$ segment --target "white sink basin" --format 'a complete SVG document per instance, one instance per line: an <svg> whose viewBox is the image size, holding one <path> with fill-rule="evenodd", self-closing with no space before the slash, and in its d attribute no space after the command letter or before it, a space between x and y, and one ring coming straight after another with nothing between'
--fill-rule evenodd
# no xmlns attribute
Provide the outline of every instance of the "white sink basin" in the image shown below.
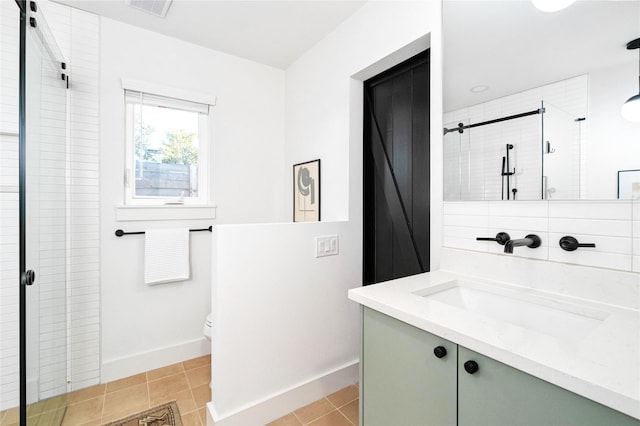
<svg viewBox="0 0 640 426"><path fill-rule="evenodd" d="M430 300L442 303L477 314L556 337L564 339L577 340L583 338L598 326L610 314L583 305L561 301L547 296L542 296L509 289L459 280L455 280L430 288L424 289L414 293Z"/></svg>

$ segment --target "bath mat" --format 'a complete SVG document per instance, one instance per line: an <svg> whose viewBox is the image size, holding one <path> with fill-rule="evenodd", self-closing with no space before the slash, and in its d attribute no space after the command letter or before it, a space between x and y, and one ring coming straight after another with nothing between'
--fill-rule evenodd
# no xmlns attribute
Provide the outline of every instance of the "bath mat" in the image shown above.
<svg viewBox="0 0 640 426"><path fill-rule="evenodd" d="M172 401L158 406L107 424L103 426L182 426L181 418L176 401Z"/></svg>

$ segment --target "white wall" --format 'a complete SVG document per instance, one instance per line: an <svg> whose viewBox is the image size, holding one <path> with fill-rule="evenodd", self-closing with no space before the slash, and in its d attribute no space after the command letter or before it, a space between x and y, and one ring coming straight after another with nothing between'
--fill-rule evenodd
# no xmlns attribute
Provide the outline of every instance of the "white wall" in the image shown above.
<svg viewBox="0 0 640 426"><path fill-rule="evenodd" d="M212 382L213 415L217 424L263 424L357 381L357 363L359 351L359 322L357 306L346 298L348 289L359 286L361 275L361 241L348 222L334 223L304 223L244 225L224 225L216 228L214 238L213 289ZM315 258L315 236L339 235L339 256ZM326 380L335 371L339 377Z"/></svg>
<svg viewBox="0 0 640 426"><path fill-rule="evenodd" d="M358 209L360 205L361 187L347 185L357 183L350 180L350 170L358 164L350 152L350 144L356 144L354 137L361 140L363 132L357 131L350 135L350 129L362 128L361 117L353 117L351 99L362 102L360 82L407 58L394 57L383 67L367 74L362 72L402 48L427 35L432 27L431 20L435 15L435 5L425 2L393 2L381 1L369 3L299 59L287 69L287 94L286 161L288 165L318 158L322 159L321 204L323 221L343 220L362 216L358 214L349 214L350 205ZM425 42L423 49L429 45Z"/></svg>
<svg viewBox="0 0 640 426"><path fill-rule="evenodd" d="M107 381L210 352L209 346L200 332L211 307L211 234L205 232L191 233L191 280L149 287L143 283L144 240L142 236L114 237L114 230L121 228L126 231L187 226L201 228L220 223L265 222L283 220L286 204L282 199L283 175L282 164L284 136L284 72L279 70L110 20L101 18L101 105L100 194L102 275L102 381ZM212 167L213 203L218 206L216 220L133 221L120 223L115 220L115 208L123 201L124 137L124 105L121 76L218 96L212 112L213 163Z"/></svg>
<svg viewBox="0 0 640 426"><path fill-rule="evenodd" d="M223 227L218 229L214 251L214 286L213 397L210 412L218 424L263 424L336 389L340 382L348 379L350 367L359 357L359 325L357 305L347 301L347 289L361 285L362 246L362 81L432 46L431 142L432 150L432 270L437 268L440 241L442 193L441 142L442 104L441 100L440 1L422 2L369 2L286 70L286 146L285 155L287 212L291 212L291 168L293 164L318 158L322 160L321 183L322 223ZM339 234L340 254L334 258L313 258L313 236ZM337 380L335 372L346 372Z"/></svg>

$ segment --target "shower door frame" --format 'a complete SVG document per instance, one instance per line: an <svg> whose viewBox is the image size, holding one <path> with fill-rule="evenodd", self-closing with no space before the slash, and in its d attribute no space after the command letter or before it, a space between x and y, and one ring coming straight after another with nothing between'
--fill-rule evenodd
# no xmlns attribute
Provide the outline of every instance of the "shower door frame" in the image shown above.
<svg viewBox="0 0 640 426"><path fill-rule="evenodd" d="M19 161L19 186L18 190L19 194L19 301L19 417L21 426L26 426L27 418L27 384L26 341L27 337L26 310L26 256L26 125L26 46L27 16L27 0L15 0L20 10L19 43L19 115L18 123Z"/></svg>

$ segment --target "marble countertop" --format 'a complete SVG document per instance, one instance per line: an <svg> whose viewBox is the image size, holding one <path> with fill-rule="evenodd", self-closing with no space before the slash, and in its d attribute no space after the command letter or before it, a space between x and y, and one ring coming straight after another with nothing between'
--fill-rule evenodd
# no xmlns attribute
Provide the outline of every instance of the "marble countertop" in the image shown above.
<svg viewBox="0 0 640 426"><path fill-rule="evenodd" d="M508 365L631 416L640 420L640 311L632 309L504 283L495 282L443 271L436 271L349 290L349 296L351 300L480 353ZM536 302L543 299L579 306L583 309L606 313L596 327L584 335L574 338L562 338L526 327L470 311L424 297L429 289L454 280L471 282L479 288L503 290L516 294L520 300Z"/></svg>

